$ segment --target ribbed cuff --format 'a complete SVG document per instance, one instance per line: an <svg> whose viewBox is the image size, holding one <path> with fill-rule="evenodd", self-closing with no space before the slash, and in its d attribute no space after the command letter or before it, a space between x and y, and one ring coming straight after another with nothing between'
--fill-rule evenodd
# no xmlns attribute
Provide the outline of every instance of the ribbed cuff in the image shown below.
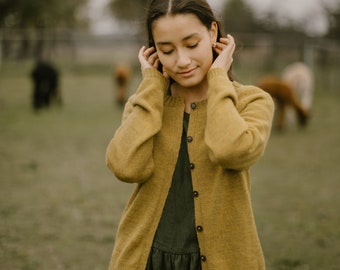
<svg viewBox="0 0 340 270"><path fill-rule="evenodd" d="M164 77L163 74L156 69L154 68L147 68L142 71L143 80L147 79L158 80L159 80L163 87L164 87L166 91L170 82L170 80Z"/></svg>
<svg viewBox="0 0 340 270"><path fill-rule="evenodd" d="M224 77L228 77L227 72L226 73L225 69L221 68L212 68L214 69L210 69L207 75L208 80L211 80L217 77L223 76Z"/></svg>
<svg viewBox="0 0 340 270"><path fill-rule="evenodd" d="M147 69L143 69L142 74L144 78L149 77L159 77L164 79L167 80L157 69L153 68L145 68Z"/></svg>

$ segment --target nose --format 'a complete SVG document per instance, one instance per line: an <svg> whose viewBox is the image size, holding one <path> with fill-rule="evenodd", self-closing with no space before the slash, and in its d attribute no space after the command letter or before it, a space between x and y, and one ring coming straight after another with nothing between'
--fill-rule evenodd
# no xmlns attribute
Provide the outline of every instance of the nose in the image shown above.
<svg viewBox="0 0 340 270"><path fill-rule="evenodd" d="M177 54L177 63L178 67L179 67L183 68L188 66L191 62L191 59L188 53L182 50L179 50Z"/></svg>

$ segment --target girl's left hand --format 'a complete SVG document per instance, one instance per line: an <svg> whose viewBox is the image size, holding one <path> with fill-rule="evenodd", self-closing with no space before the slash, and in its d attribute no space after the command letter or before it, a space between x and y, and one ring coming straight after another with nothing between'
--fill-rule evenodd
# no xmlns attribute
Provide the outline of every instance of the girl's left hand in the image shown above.
<svg viewBox="0 0 340 270"><path fill-rule="evenodd" d="M233 61L233 54L235 49L235 45L234 38L230 35L228 33L227 38L220 38L219 42L216 42L216 46L213 48L215 52L219 55L212 64L211 69L216 68L222 68L226 70L226 72L228 72L230 68Z"/></svg>

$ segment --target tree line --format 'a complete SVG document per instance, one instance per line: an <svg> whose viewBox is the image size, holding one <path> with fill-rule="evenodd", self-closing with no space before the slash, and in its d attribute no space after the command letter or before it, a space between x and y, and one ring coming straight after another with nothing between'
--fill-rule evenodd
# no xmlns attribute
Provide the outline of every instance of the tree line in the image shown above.
<svg viewBox="0 0 340 270"><path fill-rule="evenodd" d="M21 34L22 43L19 49L19 56L24 58L31 54L38 56L44 46L44 34L47 28L49 32L57 31L61 29L69 31L84 29L88 29L89 23L89 19L86 15L86 6L89 0L70 0L66 1L54 0L44 1L46 0L0 0L0 28L4 31L14 29L25 29ZM231 33L264 33L276 35L284 35L288 33L294 38L308 37L308 34L302 28L291 26L283 26L277 23L274 18L268 17L264 19L260 19L255 16L254 12L247 4L244 0L229 0L225 4L220 14L224 28ZM138 22L136 25L144 26L142 22L144 21L146 5L149 0L110 0L107 8L111 11L112 16L122 21L129 22ZM332 9L324 7L329 23L328 31L324 35L324 37L340 41L340 2L337 7ZM33 45L32 43L32 35L38 37Z"/></svg>
<svg viewBox="0 0 340 270"><path fill-rule="evenodd" d="M21 44L17 50L17 58L25 58L33 56L40 57L46 42L46 32L57 31L61 29L66 29L69 31L75 30L81 28L86 29L88 26L88 20L82 11L83 11L86 6L87 0L69 0L65 1L55 0L0 0L0 30L5 31L11 30L16 35L10 38L14 39L18 38L21 40ZM3 47L3 55L4 59L8 55L9 45L8 43L4 42Z"/></svg>
<svg viewBox="0 0 340 270"><path fill-rule="evenodd" d="M227 32L240 33L255 33L253 32L262 33L294 33L298 35L308 36L308 33L304 32L304 30L298 27L292 25L288 26L283 26L277 23L274 17L268 16L266 18L260 19L256 17L254 12L248 4L243 0L227 0L221 13L222 20L224 28L229 30ZM134 0L110 0L109 7L113 15L117 18L123 21L144 21L145 12L145 8L149 0L139 0L138 2ZM324 37L340 40L340 1L336 8L331 8L324 4L323 7L324 11L327 15L329 26L327 33L324 34Z"/></svg>

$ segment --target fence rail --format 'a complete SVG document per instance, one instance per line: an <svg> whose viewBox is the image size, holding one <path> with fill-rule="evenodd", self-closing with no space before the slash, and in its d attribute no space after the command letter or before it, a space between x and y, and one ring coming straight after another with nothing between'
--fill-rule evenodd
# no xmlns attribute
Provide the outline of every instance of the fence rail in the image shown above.
<svg viewBox="0 0 340 270"><path fill-rule="evenodd" d="M136 35L135 33L120 35L96 35L84 32L57 29L52 31L47 29L42 29L38 32L25 29L10 30L6 29L0 29L0 68L8 63L16 62L20 63L20 60L33 60L38 57L47 57L59 62L73 64L102 64L113 65L118 62L126 62L138 64L136 54L139 48L145 41L142 35ZM340 73L340 42L319 38L309 38L287 34L280 34L236 33L234 36L238 45L235 55L235 67L240 69L245 77L254 77L262 73L276 72L291 62L302 61L310 65L319 76L320 81L325 81L329 89L337 89L340 83L338 78Z"/></svg>

